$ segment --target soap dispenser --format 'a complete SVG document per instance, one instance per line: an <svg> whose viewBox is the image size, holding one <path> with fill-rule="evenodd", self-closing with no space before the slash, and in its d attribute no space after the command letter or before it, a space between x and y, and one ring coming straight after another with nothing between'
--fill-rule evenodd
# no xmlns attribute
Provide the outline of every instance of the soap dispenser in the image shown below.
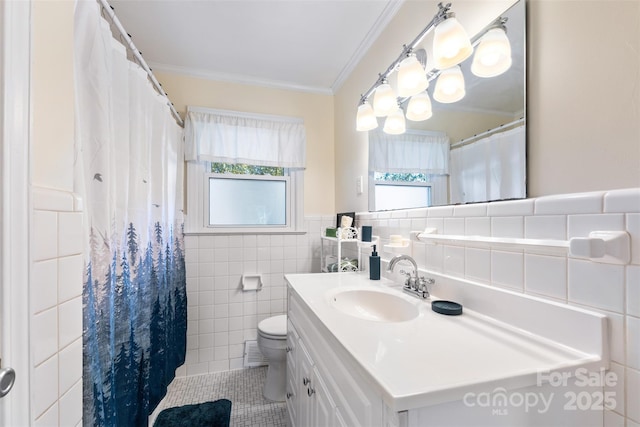
<svg viewBox="0 0 640 427"><path fill-rule="evenodd" d="M373 249L371 254L369 258L369 270L370 280L380 280L380 258L376 249L376 245L373 245Z"/></svg>

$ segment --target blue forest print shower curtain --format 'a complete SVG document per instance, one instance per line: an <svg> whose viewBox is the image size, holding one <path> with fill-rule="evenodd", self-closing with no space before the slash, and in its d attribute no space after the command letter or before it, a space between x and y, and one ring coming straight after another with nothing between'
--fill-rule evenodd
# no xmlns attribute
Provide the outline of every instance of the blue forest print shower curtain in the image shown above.
<svg viewBox="0 0 640 427"><path fill-rule="evenodd" d="M83 423L88 426L146 426L149 415L163 397L177 367L185 362L187 326L182 207L182 130L171 117L165 100L152 89L143 70L127 60L125 49L112 36L95 0L78 0L75 11L74 60L76 103L76 191L83 199L86 231L83 306Z"/></svg>

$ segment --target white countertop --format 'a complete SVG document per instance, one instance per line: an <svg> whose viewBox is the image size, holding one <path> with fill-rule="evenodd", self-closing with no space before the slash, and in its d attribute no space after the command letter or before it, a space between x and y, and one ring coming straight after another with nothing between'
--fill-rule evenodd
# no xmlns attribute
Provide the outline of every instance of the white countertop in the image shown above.
<svg viewBox="0 0 640 427"><path fill-rule="evenodd" d="M446 316L432 312L429 301L440 299L432 295L428 301L401 292L401 287L386 279L371 281L365 273L325 273L321 274L287 274L286 278L290 287L353 357L379 389L386 403L396 412L464 398L466 392L492 391L497 387L512 389L536 384L538 377L537 373L582 367L595 368L609 362L603 359L604 350L599 354L572 347L566 343L554 341L538 331L532 332L492 318L490 313L480 313L465 306L463 314L458 316ZM337 290L367 288L399 295L419 308L419 314L415 319L403 322L389 323L361 319L342 312L329 305L330 296ZM556 311L566 308L567 316L577 313L584 317L573 323L580 324L587 312L560 304L551 303ZM506 296L518 304L518 298L523 298L524 304L530 297L506 291ZM603 330L594 333L607 334ZM606 319L600 323L606 326Z"/></svg>

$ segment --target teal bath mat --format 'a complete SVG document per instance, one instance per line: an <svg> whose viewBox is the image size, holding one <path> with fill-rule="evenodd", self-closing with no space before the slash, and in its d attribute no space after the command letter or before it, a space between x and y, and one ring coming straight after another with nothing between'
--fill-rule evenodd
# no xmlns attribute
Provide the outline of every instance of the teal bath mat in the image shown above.
<svg viewBox="0 0 640 427"><path fill-rule="evenodd" d="M176 427L180 426L199 427L229 427L232 402L226 399L221 399L213 402L207 402L198 404L186 405L178 407L168 408L160 412L154 424L154 427Z"/></svg>

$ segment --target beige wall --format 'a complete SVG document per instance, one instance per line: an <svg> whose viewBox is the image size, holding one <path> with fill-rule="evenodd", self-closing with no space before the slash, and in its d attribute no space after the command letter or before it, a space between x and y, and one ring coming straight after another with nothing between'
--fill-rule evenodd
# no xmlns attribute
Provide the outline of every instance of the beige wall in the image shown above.
<svg viewBox="0 0 640 427"><path fill-rule="evenodd" d="M640 186L640 1L568 1L530 0L528 6L527 50L528 55L528 192L530 197L566 193ZM373 84L378 73L385 69L397 56L402 45L413 39L437 10L437 1L407 1L335 96L336 191L336 208L340 211L364 211L368 209L366 192L358 196L355 192L355 182L358 176L366 176L368 149L366 134L355 131L355 113L359 96ZM481 4L483 14L490 8L500 10L507 1L470 2L455 1L455 9L460 20L469 13L476 13ZM612 25L602 32L604 12ZM470 34L474 34L473 23L463 22Z"/></svg>
<svg viewBox="0 0 640 427"><path fill-rule="evenodd" d="M162 84L176 108L183 116L187 105L249 112L300 117L304 120L307 138L307 168L305 174L304 192L305 196L304 207L306 215L335 213L334 192L335 182L333 125L334 117L332 96L305 93L215 81L175 74L157 72L156 76Z"/></svg>
<svg viewBox="0 0 640 427"><path fill-rule="evenodd" d="M640 1L561 1L533 0L529 4L528 98L528 133L529 197L544 195L640 186Z"/></svg>
<svg viewBox="0 0 640 427"><path fill-rule="evenodd" d="M32 78L31 82L32 148L32 183L37 186L69 191L73 190L74 129L73 60L73 18L74 2L70 0L50 1L39 0L33 2L32 15Z"/></svg>
<svg viewBox="0 0 640 427"><path fill-rule="evenodd" d="M82 346L83 216L73 192L74 134L73 26L74 0L33 0L31 4L31 123L30 154L31 199L30 244L29 301L30 313L29 336L31 373L29 377L31 400L30 410L31 426L73 426L82 424Z"/></svg>

